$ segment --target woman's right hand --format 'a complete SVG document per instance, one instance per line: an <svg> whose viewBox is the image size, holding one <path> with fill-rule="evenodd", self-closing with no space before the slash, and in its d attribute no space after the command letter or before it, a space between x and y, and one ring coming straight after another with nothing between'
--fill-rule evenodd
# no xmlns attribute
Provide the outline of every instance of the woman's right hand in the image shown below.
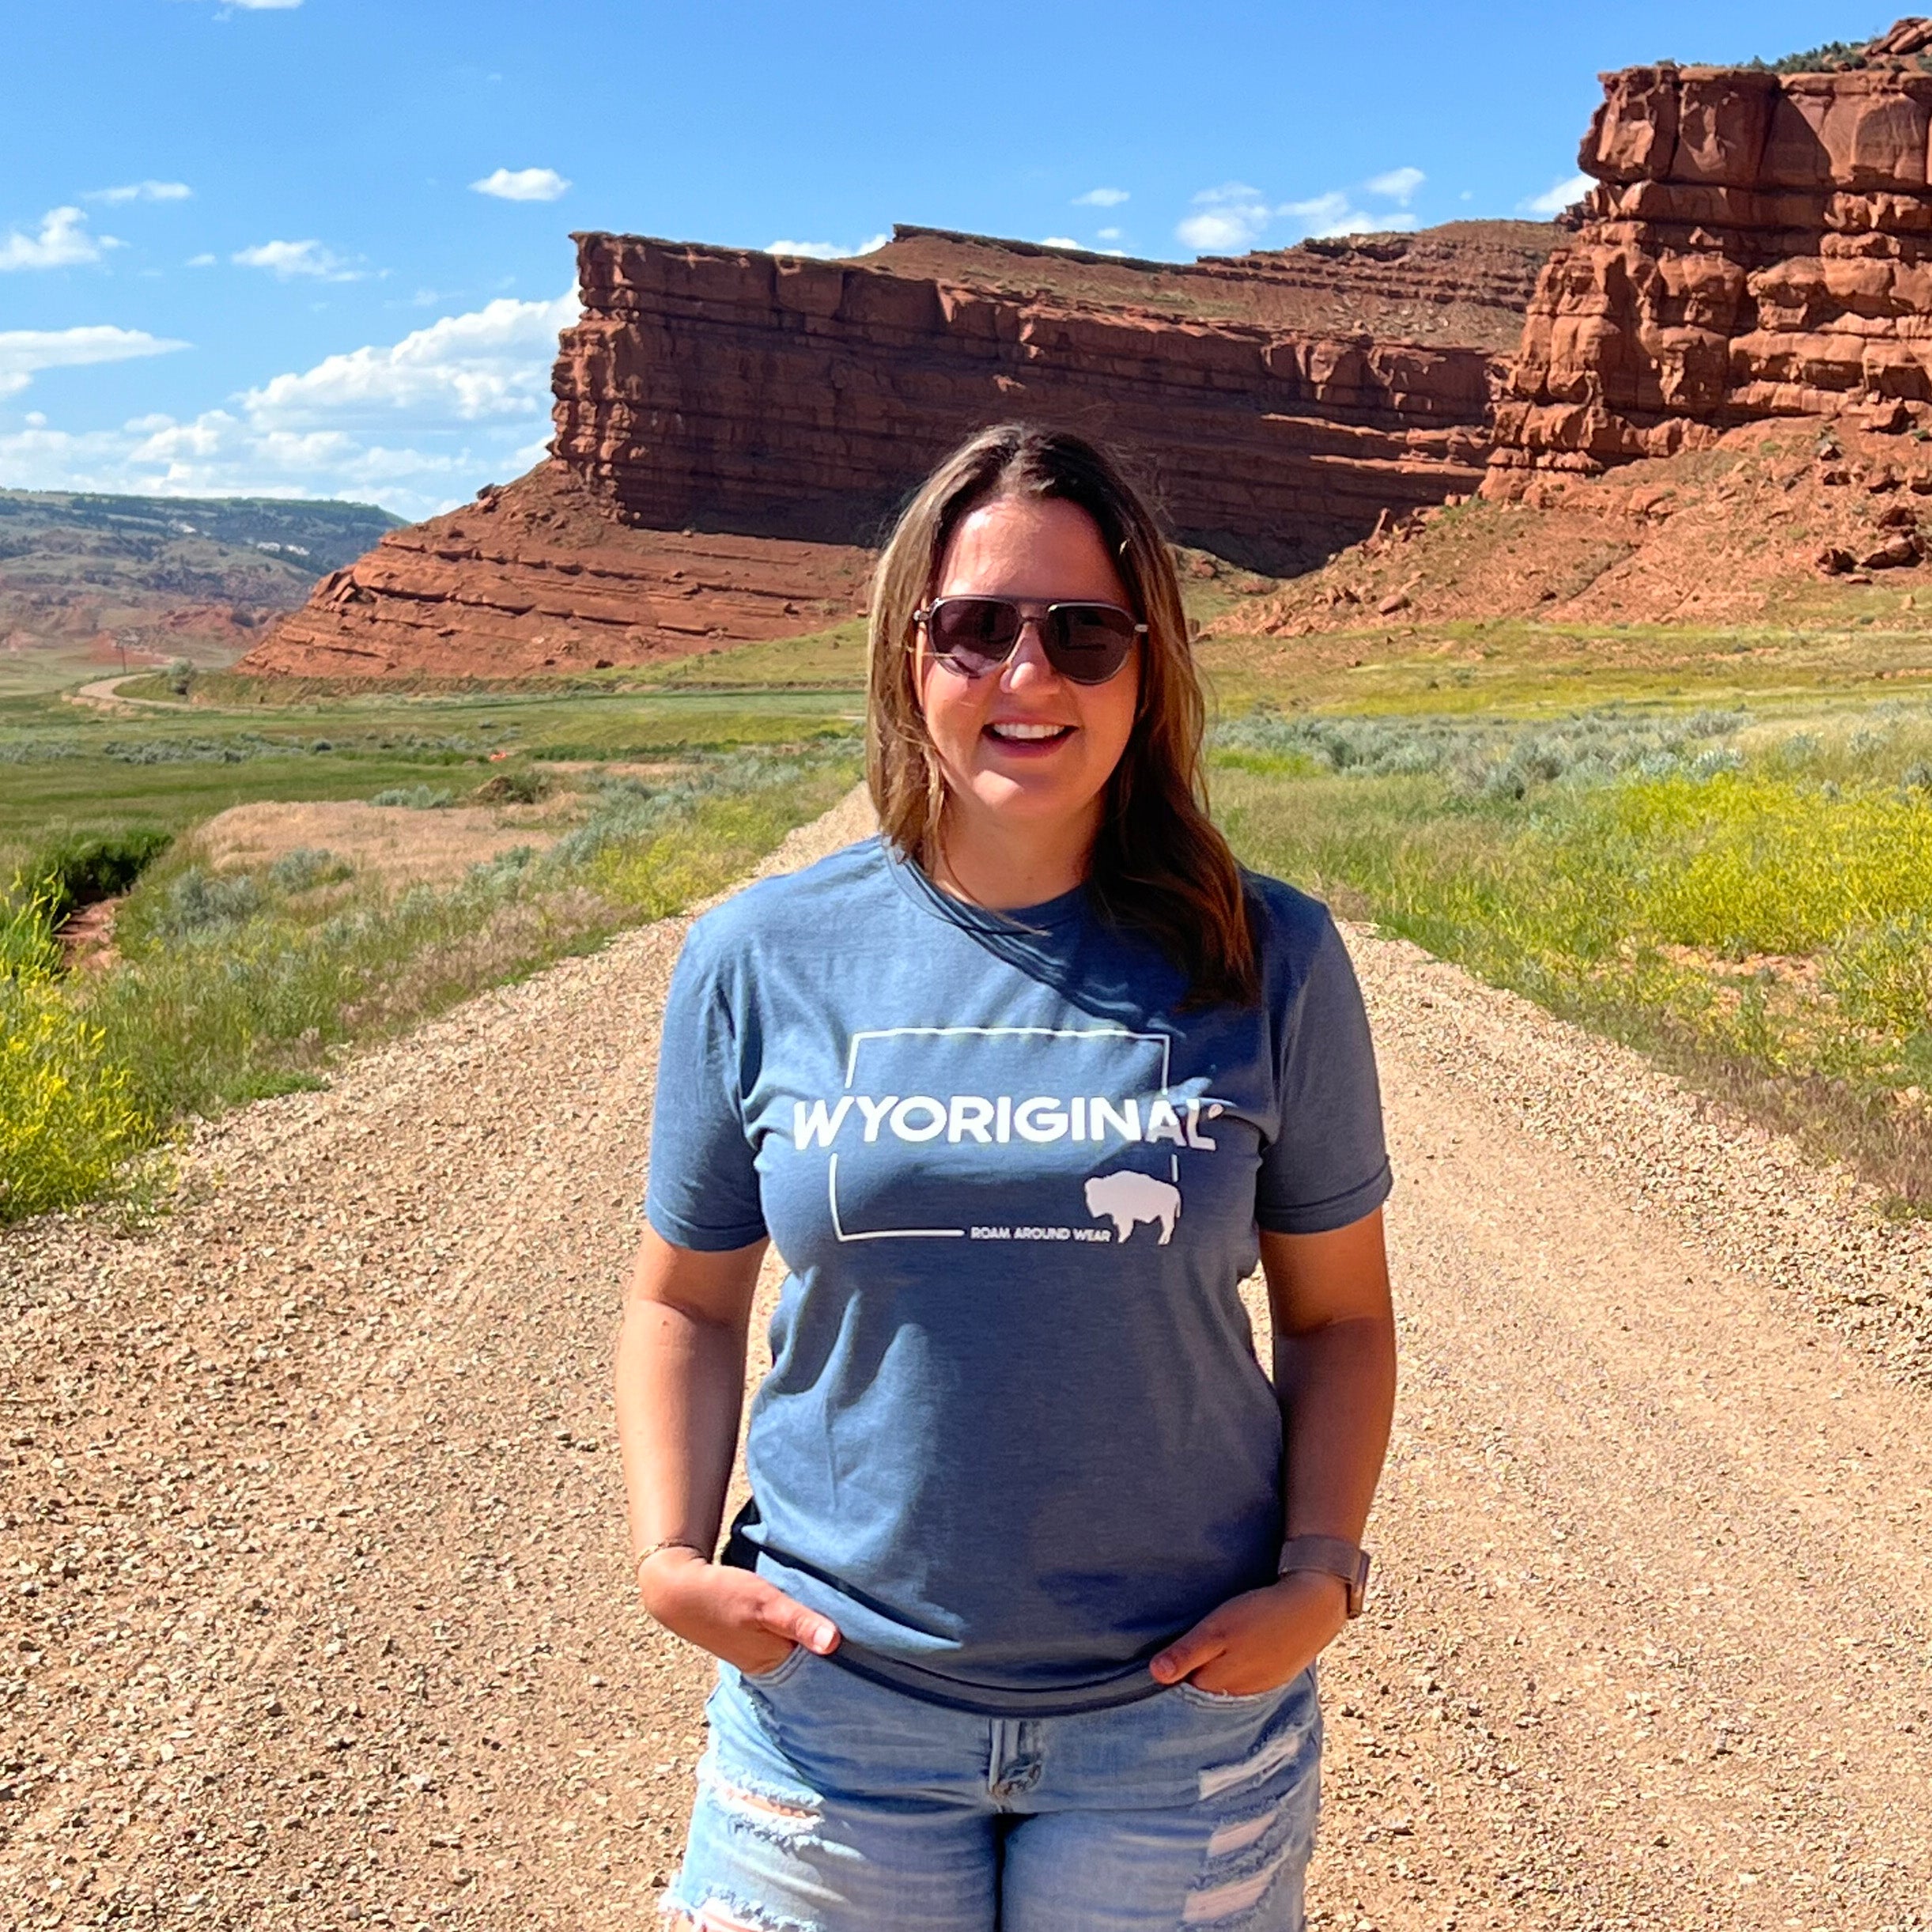
<svg viewBox="0 0 1932 1932"><path fill-rule="evenodd" d="M673 1633L724 1660L749 1676L775 1669L797 1645L823 1656L837 1647L841 1634L830 1620L798 1602L752 1571L707 1561L695 1551L671 1545L652 1554L638 1568L638 1582L644 1606L654 1619Z"/></svg>

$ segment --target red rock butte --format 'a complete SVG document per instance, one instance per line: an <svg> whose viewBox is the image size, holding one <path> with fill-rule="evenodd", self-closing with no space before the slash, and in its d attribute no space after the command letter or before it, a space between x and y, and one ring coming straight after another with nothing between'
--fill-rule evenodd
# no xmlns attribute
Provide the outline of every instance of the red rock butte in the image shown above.
<svg viewBox="0 0 1932 1932"><path fill-rule="evenodd" d="M1015 416L1048 421L1106 439L1135 467L1181 540L1261 568L1294 569L1371 528L1382 509L1432 502L1478 484L1500 363L1548 245L1535 227L1510 248L1488 233L1399 238L1185 266L1127 261L904 227L890 245L860 261L823 262L595 233L578 237L582 320L564 332L555 378L558 456L641 524L707 527L825 542L876 541L910 490L939 457L977 426ZM1430 329L1431 295L1461 311L1460 330Z"/></svg>
<svg viewBox="0 0 1932 1932"><path fill-rule="evenodd" d="M875 254L834 263L598 233L577 236L582 317L561 337L553 456L528 476L450 515L387 537L242 661L250 671L501 676L649 659L819 629L861 607L871 546L932 463L974 427L1018 417L1086 430L1121 451L1182 541L1265 571L1300 571L1394 519L1471 490L1519 498L1615 465L1671 456L1764 419L1847 417L1881 433L1932 428L1932 21L1911 18L1827 72L1648 66L1609 75L1580 159L1596 184L1564 225L1481 221L1176 265L903 226Z"/></svg>
<svg viewBox="0 0 1932 1932"><path fill-rule="evenodd" d="M312 600L244 661L244 670L325 675L509 675L623 663L821 628L860 607L869 550L931 464L974 428L1014 417L1049 421L1100 436L1125 455L1182 541L1264 569L1303 569L1394 514L1472 491L1481 482L1494 406L1537 276L1560 231L1546 223L1474 222L1183 265L1124 259L910 227L869 256L834 263L595 233L577 236L582 318L561 339L553 459L519 482L394 537L318 586Z"/></svg>
<svg viewBox="0 0 1932 1932"><path fill-rule="evenodd" d="M1900 430L1932 422L1932 21L1908 19L1835 71L1797 73L1658 65L1603 76L1605 98L1583 140L1579 164L1594 179L1579 232L1552 255L1537 289L1507 395L1498 411L1488 493L1514 493L1536 470L1579 472L1704 444L1737 425L1766 418L1859 414L1871 425Z"/></svg>

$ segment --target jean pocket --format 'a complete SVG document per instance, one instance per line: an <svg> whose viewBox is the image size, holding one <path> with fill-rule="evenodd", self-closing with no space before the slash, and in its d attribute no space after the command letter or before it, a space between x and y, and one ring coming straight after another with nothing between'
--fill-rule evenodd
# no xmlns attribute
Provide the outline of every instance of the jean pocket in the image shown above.
<svg viewBox="0 0 1932 1932"><path fill-rule="evenodd" d="M1251 1693L1232 1693L1210 1691L1185 1679L1170 1688L1185 1701L1211 1710L1236 1711L1259 1709L1284 1697L1292 1684L1268 1688Z"/></svg>
<svg viewBox="0 0 1932 1932"><path fill-rule="evenodd" d="M803 1643L795 1643L791 1649L777 1663L764 1671L755 1673L739 1671L740 1680L746 1686L761 1690L772 1689L787 1681L801 1665L803 1660L811 1654Z"/></svg>

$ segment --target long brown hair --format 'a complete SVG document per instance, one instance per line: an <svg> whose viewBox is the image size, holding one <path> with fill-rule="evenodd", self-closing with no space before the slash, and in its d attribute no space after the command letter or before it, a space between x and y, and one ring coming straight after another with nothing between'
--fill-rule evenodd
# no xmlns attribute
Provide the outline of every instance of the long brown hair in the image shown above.
<svg viewBox="0 0 1932 1932"><path fill-rule="evenodd" d="M915 683L916 614L932 592L954 532L972 509L996 497L1063 500L1091 516L1117 567L1136 618L1146 624L1136 718L1127 746L1109 780L1087 886L1104 917L1145 932L1189 978L1189 1004L1253 1003L1260 993L1254 928L1237 861L1208 814L1202 749L1206 708L1192 656L1172 554L1149 508L1107 454L1079 436L1034 425L1005 423L977 433L938 465L902 513L874 577L868 633L868 781L881 827L890 844L930 874L941 850L946 791L939 757L925 726Z"/></svg>

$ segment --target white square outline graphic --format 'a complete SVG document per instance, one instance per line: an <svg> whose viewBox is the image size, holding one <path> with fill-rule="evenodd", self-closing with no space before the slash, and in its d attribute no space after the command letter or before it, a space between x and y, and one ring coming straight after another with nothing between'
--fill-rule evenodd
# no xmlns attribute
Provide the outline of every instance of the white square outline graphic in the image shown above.
<svg viewBox="0 0 1932 1932"><path fill-rule="evenodd" d="M1130 1040L1155 1043L1161 1049L1160 1093L1164 1098L1169 1094L1172 1039L1170 1034L1136 1031L1121 1028L1064 1029L1028 1026L908 1026L861 1030L850 1035L845 1087L849 1092L855 1081L859 1047L866 1040L908 1037L1020 1037L1078 1039ZM835 1239L842 1243L883 1238L964 1238L968 1231L960 1228L916 1228L847 1231L842 1225L837 1197L837 1155L834 1151L828 1161L828 1202Z"/></svg>

